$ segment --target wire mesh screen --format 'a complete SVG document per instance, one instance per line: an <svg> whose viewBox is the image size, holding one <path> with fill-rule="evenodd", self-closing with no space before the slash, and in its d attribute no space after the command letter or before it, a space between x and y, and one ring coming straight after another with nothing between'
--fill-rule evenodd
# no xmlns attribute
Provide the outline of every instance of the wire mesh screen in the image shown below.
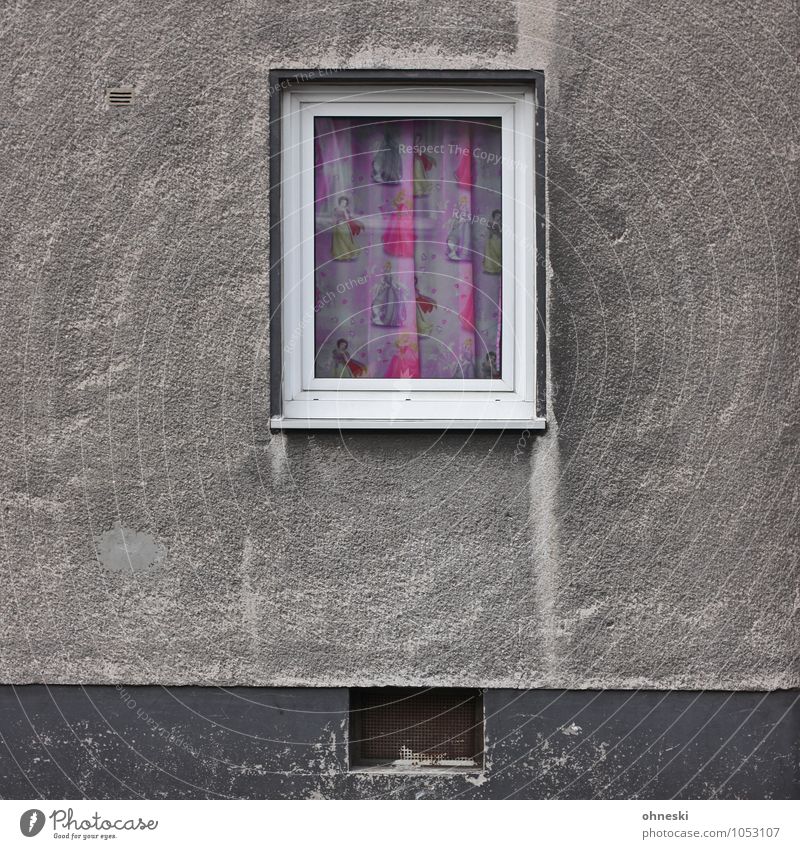
<svg viewBox="0 0 800 849"><path fill-rule="evenodd" d="M422 764L475 764L482 749L479 695L475 690L433 689L419 691L389 688L358 691L351 704L351 717L355 714L353 726L358 738L355 742L357 760L363 763L401 761Z"/></svg>

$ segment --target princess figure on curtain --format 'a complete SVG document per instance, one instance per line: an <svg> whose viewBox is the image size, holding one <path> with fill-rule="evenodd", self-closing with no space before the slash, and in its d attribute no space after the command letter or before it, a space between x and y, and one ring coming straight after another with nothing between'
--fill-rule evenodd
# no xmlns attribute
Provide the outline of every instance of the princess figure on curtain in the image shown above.
<svg viewBox="0 0 800 849"><path fill-rule="evenodd" d="M367 375L367 366L361 362L352 357L348 349L348 340L343 338L336 341L336 346L332 352L333 368L334 376L338 378L361 377Z"/></svg>
<svg viewBox="0 0 800 849"><path fill-rule="evenodd" d="M486 354L480 365L480 377L484 379L498 379L502 376L497 366L497 359L495 351L491 351Z"/></svg>
<svg viewBox="0 0 800 849"><path fill-rule="evenodd" d="M434 326L432 321L430 315L437 307L437 302L433 299L420 293L418 279L415 274L414 281L416 308L417 331L419 336L429 336Z"/></svg>
<svg viewBox="0 0 800 849"><path fill-rule="evenodd" d="M467 188L472 187L472 171L471 152L468 147L460 147L460 157L458 165L455 170L455 177L458 185Z"/></svg>
<svg viewBox="0 0 800 849"><path fill-rule="evenodd" d="M468 207L468 200L467 196L461 196L458 203L454 208L449 222L446 241L448 252L448 259L455 261L462 261L467 259L467 244L469 233L470 214Z"/></svg>
<svg viewBox="0 0 800 849"><path fill-rule="evenodd" d="M352 217L349 208L349 197L341 196L333 213L334 224L332 230L332 242L331 251L333 259L339 261L349 261L354 260L360 255L361 251L354 238L362 232L362 225Z"/></svg>
<svg viewBox="0 0 800 849"><path fill-rule="evenodd" d="M428 178L428 174L436 164L436 159L423 152L422 136L418 133L415 137L414 152L413 175L413 193L414 197L423 197L429 195L433 188L433 182Z"/></svg>
<svg viewBox="0 0 800 849"><path fill-rule="evenodd" d="M405 324L406 316L406 305L402 291L394 279L391 262L387 261L384 266L383 273L374 291L371 308L371 318L374 325L385 327L400 327Z"/></svg>
<svg viewBox="0 0 800 849"><path fill-rule="evenodd" d="M483 259L483 270L489 274L500 274L502 271L502 218L501 211L496 209L492 213L491 219L487 225L488 232L486 238L485 251Z"/></svg>
<svg viewBox="0 0 800 849"><path fill-rule="evenodd" d="M385 378L420 378L418 347L408 334L401 334L395 341L396 352L389 364Z"/></svg>
<svg viewBox="0 0 800 849"><path fill-rule="evenodd" d="M389 221L383 233L384 251L390 255L400 257L414 257L414 230L413 211L407 206L405 190L400 190L393 200L393 210L389 216Z"/></svg>
<svg viewBox="0 0 800 849"><path fill-rule="evenodd" d="M378 146L372 162L372 181L379 183L399 183L402 178L402 160L398 140L388 129L384 134L383 140Z"/></svg>

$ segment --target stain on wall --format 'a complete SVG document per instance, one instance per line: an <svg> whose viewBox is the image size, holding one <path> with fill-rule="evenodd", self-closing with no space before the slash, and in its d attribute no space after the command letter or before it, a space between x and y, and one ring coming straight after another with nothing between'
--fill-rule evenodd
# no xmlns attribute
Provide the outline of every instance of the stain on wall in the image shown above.
<svg viewBox="0 0 800 849"><path fill-rule="evenodd" d="M117 521L111 529L104 532L97 540L97 554L100 564L108 571L128 573L139 573L162 567L167 555L166 548L150 534L124 527Z"/></svg>

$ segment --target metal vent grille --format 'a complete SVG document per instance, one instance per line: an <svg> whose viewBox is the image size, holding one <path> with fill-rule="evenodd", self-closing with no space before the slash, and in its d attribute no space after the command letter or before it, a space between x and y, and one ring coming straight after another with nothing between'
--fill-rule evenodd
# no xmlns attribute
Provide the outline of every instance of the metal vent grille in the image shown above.
<svg viewBox="0 0 800 849"><path fill-rule="evenodd" d="M416 766L474 766L478 764L482 751L482 708L479 692L465 689L440 689L414 690L395 688L351 690L351 738L353 742L353 760L356 765L389 764Z"/></svg>
<svg viewBox="0 0 800 849"><path fill-rule="evenodd" d="M132 103L133 95L133 89L128 87L112 88L107 89L107 101L109 105L114 107L127 106Z"/></svg>

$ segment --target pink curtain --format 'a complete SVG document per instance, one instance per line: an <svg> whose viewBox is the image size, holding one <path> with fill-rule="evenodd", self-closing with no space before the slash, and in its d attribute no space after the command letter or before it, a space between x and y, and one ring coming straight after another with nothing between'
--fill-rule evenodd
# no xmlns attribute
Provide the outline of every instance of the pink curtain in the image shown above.
<svg viewBox="0 0 800 849"><path fill-rule="evenodd" d="M499 122L456 119L399 120L336 118L315 119L315 317L316 376L344 378L487 378L500 376L501 270L501 146Z"/></svg>

